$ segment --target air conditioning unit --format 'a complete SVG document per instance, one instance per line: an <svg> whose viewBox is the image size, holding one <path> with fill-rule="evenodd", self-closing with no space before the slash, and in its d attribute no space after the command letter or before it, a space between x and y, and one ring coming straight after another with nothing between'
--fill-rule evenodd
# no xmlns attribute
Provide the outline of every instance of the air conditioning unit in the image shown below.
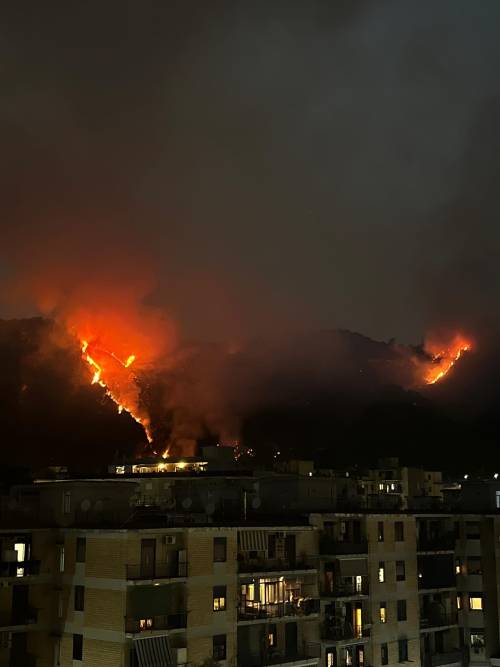
<svg viewBox="0 0 500 667"><path fill-rule="evenodd" d="M187 649L188 648L185 647L181 648L176 648L172 649L172 650L176 659L174 663L176 665L183 665L187 664Z"/></svg>
<svg viewBox="0 0 500 667"><path fill-rule="evenodd" d="M172 535L167 535L163 537L163 543L166 545L172 545L176 543L176 536Z"/></svg>

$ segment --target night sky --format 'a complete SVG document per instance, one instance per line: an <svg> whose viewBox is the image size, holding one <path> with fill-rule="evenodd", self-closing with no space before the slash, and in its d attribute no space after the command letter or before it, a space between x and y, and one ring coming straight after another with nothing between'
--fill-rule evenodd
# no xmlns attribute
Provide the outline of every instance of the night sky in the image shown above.
<svg viewBox="0 0 500 667"><path fill-rule="evenodd" d="M346 328L377 338L417 342L436 323L498 319L500 287L496 263L499 249L500 99L500 3L496 0L387 1L261 2L87 2L21 1L2 6L0 28L2 99L0 110L2 233L0 268L3 285L0 314L5 317L51 311L53 304L17 294L14 286L32 270L48 279L50 289L71 290L83 276L111 286L144 279L147 302L161 305L186 337L214 340L251 336L267 330Z"/></svg>

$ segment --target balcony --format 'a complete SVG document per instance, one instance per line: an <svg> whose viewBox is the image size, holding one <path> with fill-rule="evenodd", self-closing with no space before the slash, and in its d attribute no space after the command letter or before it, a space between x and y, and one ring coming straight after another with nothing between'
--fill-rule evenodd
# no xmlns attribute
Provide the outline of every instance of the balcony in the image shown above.
<svg viewBox="0 0 500 667"><path fill-rule="evenodd" d="M423 536L418 540L417 547L417 551L424 552L454 551L455 547L456 539L454 532L451 532L436 536Z"/></svg>
<svg viewBox="0 0 500 667"><path fill-rule="evenodd" d="M37 663L37 659L36 656L29 654L23 655L11 655L10 660L9 667L36 667Z"/></svg>
<svg viewBox="0 0 500 667"><path fill-rule="evenodd" d="M128 617L125 620L125 630L127 634L133 634L156 631L185 629L187 626L187 612L182 613L156 616L148 618L144 618L140 619Z"/></svg>
<svg viewBox="0 0 500 667"><path fill-rule="evenodd" d="M420 616L420 627L421 631L431 630L442 627L449 626L457 625L458 621L457 613L450 613L446 614L444 613L442 614L425 614Z"/></svg>
<svg viewBox="0 0 500 667"><path fill-rule="evenodd" d="M365 577L360 585L355 584L352 582L340 582L330 587L324 587L321 593L322 597L335 598L352 597L352 598L368 596L369 592L369 585L368 581Z"/></svg>
<svg viewBox="0 0 500 667"><path fill-rule="evenodd" d="M31 561L15 562L0 562L0 578L12 578L16 577L20 578L28 576L34 576L40 573L40 560L29 560Z"/></svg>
<svg viewBox="0 0 500 667"><path fill-rule="evenodd" d="M427 664L431 667L440 667L444 665L450 665L456 663L462 664L463 656L461 651L457 650L444 653L440 653L429 656L430 660ZM425 659L424 662L425 665Z"/></svg>
<svg viewBox="0 0 500 667"><path fill-rule="evenodd" d="M264 667L272 666L277 667L281 665L289 667L304 667L318 664L318 657L311 657L305 652L299 652L286 654L284 653L277 652L264 656L263 656L258 664Z"/></svg>
<svg viewBox="0 0 500 667"><path fill-rule="evenodd" d="M239 569L239 573L263 573L286 572L291 572L307 570L313 572L317 569L313 561L305 560L276 559L274 560L256 559L254 560L240 560L238 565Z"/></svg>
<svg viewBox="0 0 500 667"><path fill-rule="evenodd" d="M238 620L247 621L273 619L285 617L306 617L314 614L318 614L320 610L320 600L311 598L304 601L300 606L293 602L267 603L253 602L247 601L239 606L238 611Z"/></svg>
<svg viewBox="0 0 500 667"><path fill-rule="evenodd" d="M332 625L325 625L323 628L322 637L324 640L339 641L361 641L370 637L370 629L367 625L363 626L353 626L350 624L334 624Z"/></svg>
<svg viewBox="0 0 500 667"><path fill-rule="evenodd" d="M159 562L150 567L143 564L127 564L126 569L126 578L130 581L161 579L187 578L187 562L178 563L172 562Z"/></svg>
<svg viewBox="0 0 500 667"><path fill-rule="evenodd" d="M368 553L368 545L366 540L358 541L340 541L328 535L322 535L320 541L320 554L325 555L345 555L356 554L364 555Z"/></svg>
<svg viewBox="0 0 500 667"><path fill-rule="evenodd" d="M13 612L0 614L0 629L3 630L6 628L21 626L32 625L36 624L38 619L38 612L35 608L29 607L27 609L21 612Z"/></svg>

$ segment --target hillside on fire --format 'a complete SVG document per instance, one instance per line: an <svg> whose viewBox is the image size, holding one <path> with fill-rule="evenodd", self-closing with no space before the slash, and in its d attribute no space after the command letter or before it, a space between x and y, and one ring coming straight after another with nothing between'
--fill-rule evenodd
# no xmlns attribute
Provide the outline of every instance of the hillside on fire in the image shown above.
<svg viewBox="0 0 500 667"><path fill-rule="evenodd" d="M432 358L424 348L403 346L393 341L379 342L349 331L328 331L291 336L287 339L256 340L234 349L222 344L189 345L177 352L174 362L129 373L130 359L112 361L128 371L116 386L123 394L122 382L133 382L142 414L147 416L148 429L117 402L99 376L101 367L76 341L50 319L0 320L0 414L1 462L35 466L49 462L85 466L105 463L117 455L127 457L148 453L194 454L199 442L238 442L243 449L252 451L256 462L271 462L277 457L313 457L324 466L342 466L397 453L404 462L413 464L428 463L452 471L458 447L474 448L475 460L467 461L473 470L498 461L500 349L496 336L489 336L473 347L467 354L454 351L454 356ZM446 372L438 383L433 380Z"/></svg>

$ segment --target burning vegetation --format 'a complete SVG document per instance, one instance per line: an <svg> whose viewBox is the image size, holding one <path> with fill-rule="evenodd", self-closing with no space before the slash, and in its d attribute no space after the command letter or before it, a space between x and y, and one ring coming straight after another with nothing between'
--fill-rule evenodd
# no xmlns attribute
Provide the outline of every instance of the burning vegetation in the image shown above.
<svg viewBox="0 0 500 667"><path fill-rule="evenodd" d="M467 353L472 350L472 341L461 334L456 334L452 339L446 343L430 340L426 342L425 351L432 360L424 372L424 383L431 385L436 384L445 378L458 361Z"/></svg>

